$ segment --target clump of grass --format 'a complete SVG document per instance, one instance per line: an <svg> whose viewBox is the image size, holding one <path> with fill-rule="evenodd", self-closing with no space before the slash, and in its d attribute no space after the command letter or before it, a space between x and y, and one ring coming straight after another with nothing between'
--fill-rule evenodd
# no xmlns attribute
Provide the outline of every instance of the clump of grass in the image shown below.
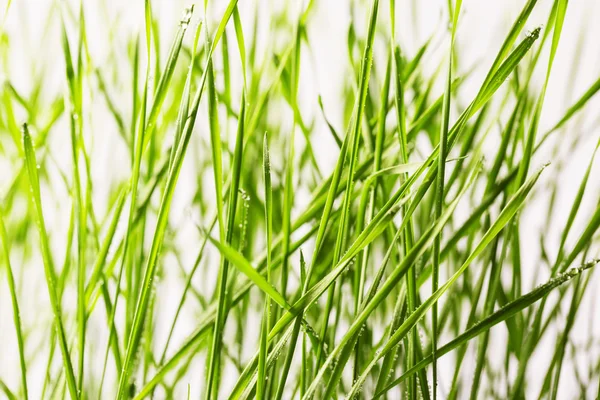
<svg viewBox="0 0 600 400"><path fill-rule="evenodd" d="M103 57L94 50L94 41L109 40L88 31L97 6L67 1L50 8L46 33L51 47L64 56L40 61L59 68L63 90L45 86L48 71L35 72L25 90L15 83L11 67L0 90L0 150L3 166L0 209L1 279L9 293L1 313L13 316L0 324L17 346L0 345L0 389L7 398L228 398L238 399L331 398L550 398L598 396L600 369L598 333L592 322L581 343L582 320L593 313L598 299L591 284L598 261L600 215L593 170L600 141L584 128L600 85L598 77L577 98L567 77L557 74L555 65L564 55L564 29L571 15L568 0L554 0L551 6L528 0L503 33L500 46L490 46L475 67L464 63L461 37L478 33L463 30L469 2L448 1L443 11L449 30L438 29L423 42L404 43L399 25L410 20L404 3L379 0L350 0L351 16L346 37L347 60L325 60L318 55L317 15L325 1L313 0L275 7L271 2L208 1L184 9L180 21L165 22L158 1L146 0L132 8L142 28L124 43L120 21L107 21L107 33L116 45ZM323 98L315 70L328 62L344 85L335 99ZM2 27L4 68L11 60L13 5L8 1ZM558 115L547 113L551 85L563 81L570 92ZM585 154L583 172L568 170L574 153ZM534 24L535 12L545 18L544 30ZM581 52L574 53L572 63L576 72ZM541 383L528 379L543 372ZM111 149L102 160L103 145ZM562 183L574 182L575 192Z"/></svg>

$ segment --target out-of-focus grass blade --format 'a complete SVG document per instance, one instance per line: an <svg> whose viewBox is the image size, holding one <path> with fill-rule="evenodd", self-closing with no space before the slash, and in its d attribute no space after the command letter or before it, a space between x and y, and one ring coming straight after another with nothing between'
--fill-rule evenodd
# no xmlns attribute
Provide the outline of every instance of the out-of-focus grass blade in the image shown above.
<svg viewBox="0 0 600 400"><path fill-rule="evenodd" d="M190 22L193 12L194 7L193 5L185 10L179 24L174 41L170 49L166 64L155 91L153 102L147 122L140 122L146 124L144 140L142 149L145 149L155 128L156 123L167 93L177 62L178 57L181 50L183 39Z"/></svg>
<svg viewBox="0 0 600 400"><path fill-rule="evenodd" d="M53 309L54 317L54 322L57 332L59 345L63 360L63 367L69 392L72 399L79 399L79 395L68 346L66 332L62 320L62 308L59 299L57 295L56 274L52 257L44 220L38 173L38 166L34 149L27 125L23 124L23 146L31 190L30 195L34 206L36 223L40 237L41 249L46 279L51 304Z"/></svg>
<svg viewBox="0 0 600 400"><path fill-rule="evenodd" d="M7 281L9 288L11 298L13 313L13 320L16 334L21 376L21 382L24 399L27 400L28 398L27 374L24 350L24 340L16 289L12 266L10 260L10 252L8 240L5 227L2 209L0 207L0 239L2 243L2 253L3 253L7 268Z"/></svg>

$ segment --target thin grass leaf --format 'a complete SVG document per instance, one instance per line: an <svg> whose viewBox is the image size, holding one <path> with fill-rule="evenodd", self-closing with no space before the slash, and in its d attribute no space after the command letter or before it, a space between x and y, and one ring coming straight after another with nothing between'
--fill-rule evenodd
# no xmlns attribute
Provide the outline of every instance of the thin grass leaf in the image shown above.
<svg viewBox="0 0 600 400"><path fill-rule="evenodd" d="M38 166L34 149L27 125L25 123L22 130L23 138L23 146L29 179L30 191L30 197L35 210L35 219L39 234L45 274L48 291L54 315L54 323L56 327L59 345L63 361L63 368L66 378L68 391L72 399L78 399L79 395L67 341L66 333L62 319L62 308L57 293L56 274L52 258L43 214L41 194L38 173Z"/></svg>
<svg viewBox="0 0 600 400"><path fill-rule="evenodd" d="M13 273L13 269L10 260L10 249L4 221L2 209L0 207L0 239L2 242L2 251L7 268L7 281L11 298L14 324L16 334L21 376L21 382L24 400L28 400L27 372L24 349L24 338L21 321L14 276Z"/></svg>

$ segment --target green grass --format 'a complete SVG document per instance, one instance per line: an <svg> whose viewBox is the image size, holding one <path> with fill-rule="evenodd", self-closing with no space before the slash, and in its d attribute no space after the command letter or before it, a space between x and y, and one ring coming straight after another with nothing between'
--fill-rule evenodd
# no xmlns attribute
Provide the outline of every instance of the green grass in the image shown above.
<svg viewBox="0 0 600 400"><path fill-rule="evenodd" d="M146 0L127 7L136 24L110 16L110 2L57 2L51 5L41 30L53 55L32 54L35 66L22 66L14 41L29 26L19 24L19 2L7 2L2 19L0 110L0 282L1 292L0 391L7 399L102 398L304 399L361 398L591 398L600 394L600 334L593 321L598 300L594 287L600 254L600 206L597 178L599 76L575 88L575 76L583 72L588 32L567 0L525 1L500 24L495 39L473 65L465 44L480 33L471 29L473 1L443 1L441 21L423 40L414 23L420 12L434 12L416 1L352 0L341 6L318 0L300 2L206 1L181 9L181 19L172 19L158 0ZM320 15L329 7L351 13L343 36L332 38ZM322 40L341 46L342 59L323 57ZM328 78L342 85L334 96L326 92ZM110 43L106 55L96 50L99 41ZM336 76L321 76L322 66Z"/></svg>

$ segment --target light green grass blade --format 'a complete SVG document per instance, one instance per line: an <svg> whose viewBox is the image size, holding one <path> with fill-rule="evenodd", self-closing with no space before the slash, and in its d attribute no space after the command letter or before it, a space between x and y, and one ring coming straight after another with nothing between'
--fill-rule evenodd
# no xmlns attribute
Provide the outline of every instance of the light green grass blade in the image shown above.
<svg viewBox="0 0 600 400"><path fill-rule="evenodd" d="M54 322L57 332L59 345L63 361L63 367L69 393L72 399L78 399L79 395L67 341L66 333L62 319L62 308L59 299L57 295L56 274L52 257L44 220L38 172L38 166L34 149L27 125L23 124L23 147L31 191L30 194L35 211L35 219L39 234L45 274L48 291L54 315Z"/></svg>
<svg viewBox="0 0 600 400"><path fill-rule="evenodd" d="M9 288L12 304L13 318L17 341L21 376L21 382L24 399L28 400L27 372L24 349L24 337L22 329L22 325L20 315L20 309L18 304L17 293L15 285L15 281L13 273L13 269L10 260L10 249L4 221L2 209L0 207L0 239L2 242L2 252L5 260L7 273L7 281Z"/></svg>

